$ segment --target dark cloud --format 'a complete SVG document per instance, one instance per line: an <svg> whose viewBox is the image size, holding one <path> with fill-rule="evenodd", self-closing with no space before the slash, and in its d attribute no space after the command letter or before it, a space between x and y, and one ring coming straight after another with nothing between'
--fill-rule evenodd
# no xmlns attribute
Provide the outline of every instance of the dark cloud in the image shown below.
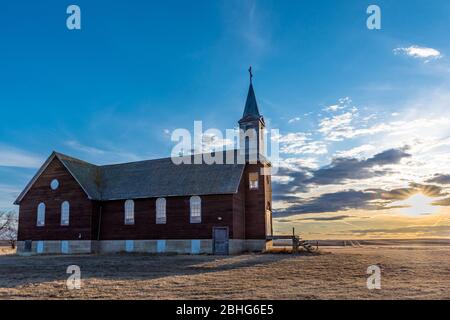
<svg viewBox="0 0 450 320"><path fill-rule="evenodd" d="M419 233L425 234L428 236L434 235L437 236L450 235L450 226L446 225L439 225L437 226L414 226L395 228L390 229L386 228L353 230L345 231L357 235L362 236L372 234L384 234L388 235L393 234L404 234Z"/></svg>
<svg viewBox="0 0 450 320"><path fill-rule="evenodd" d="M302 192L308 192L312 185L318 185L341 184L348 180L354 180L371 178L377 176L388 175L391 171L388 169L379 168L374 170L375 165L381 167L385 165L398 163L402 159L410 156L406 151L406 147L400 149L390 149L376 155L371 158L363 160L359 160L354 158L337 158L333 160L331 164L315 171L308 168L297 168L296 170L285 168L280 168L277 174L279 176L288 176L293 180L287 183L280 183L274 182L273 189L273 196L275 200L289 200L291 194Z"/></svg>
<svg viewBox="0 0 450 320"><path fill-rule="evenodd" d="M432 203L432 205L439 206L450 206L450 198L443 198L445 199L441 199L436 201Z"/></svg>
<svg viewBox="0 0 450 320"><path fill-rule="evenodd" d="M409 187L405 188L399 188L390 190L378 189L367 189L366 191L374 192L377 193L377 199L388 201L395 201L404 200L417 193L421 193L426 195L430 197L440 197L446 195L440 186L414 183L410 183Z"/></svg>
<svg viewBox="0 0 450 320"><path fill-rule="evenodd" d="M449 184L450 184L450 174L435 174L432 178L426 181L426 182L431 183L435 183L444 185Z"/></svg>
<svg viewBox="0 0 450 320"><path fill-rule="evenodd" d="M305 168L299 168L298 170L294 170L286 168L280 168L278 171L277 176L288 176L293 180L287 183L278 183L274 181L273 186L273 200L281 200L288 201L298 199L298 198L292 195L296 193L309 191L309 186L305 182L312 174Z"/></svg>
<svg viewBox="0 0 450 320"><path fill-rule="evenodd" d="M382 176L390 173L390 170L381 168L374 171L374 167L379 166L383 166L391 164L397 164L404 158L410 157L410 154L406 153L405 148L400 149L390 149L376 155L371 158L360 160L353 158L335 158L330 165L314 172L312 177L305 182L321 185L341 184L348 180L357 180L370 178L378 176Z"/></svg>
<svg viewBox="0 0 450 320"><path fill-rule="evenodd" d="M407 188L401 188L389 190L379 189L369 189L361 191L350 190L333 193L324 194L318 197L305 199L291 196L285 199L291 206L277 213L280 216L288 216L300 214L344 211L353 209L376 210L400 208L405 208L405 206L392 206L391 204L397 201L404 200L417 193L422 193L432 197L441 197L446 195L439 186L427 185L413 183ZM450 198L435 202L435 205L450 206Z"/></svg>
<svg viewBox="0 0 450 320"><path fill-rule="evenodd" d="M324 194L318 197L309 199L302 199L296 198L296 200L291 202L292 204L289 208L277 213L276 216L287 216L299 214L332 212L349 210L350 209L374 209L377 207L369 202L376 199L376 193L360 191L349 190L334 193Z"/></svg>
<svg viewBox="0 0 450 320"><path fill-rule="evenodd" d="M295 220L297 221L336 221L343 220L350 217L349 215L337 215L339 216L325 217L312 217L300 219Z"/></svg>

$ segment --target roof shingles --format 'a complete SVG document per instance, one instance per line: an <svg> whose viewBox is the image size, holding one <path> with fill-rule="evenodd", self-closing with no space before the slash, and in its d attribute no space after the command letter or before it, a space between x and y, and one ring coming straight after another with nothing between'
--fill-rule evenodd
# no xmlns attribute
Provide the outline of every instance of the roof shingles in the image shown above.
<svg viewBox="0 0 450 320"><path fill-rule="evenodd" d="M236 193L244 170L245 164L182 164L178 165L174 164L171 158L151 160L114 165L98 166L60 154L56 155L83 188L91 199L104 201L109 200L114 200L161 197L195 195L230 194Z"/></svg>

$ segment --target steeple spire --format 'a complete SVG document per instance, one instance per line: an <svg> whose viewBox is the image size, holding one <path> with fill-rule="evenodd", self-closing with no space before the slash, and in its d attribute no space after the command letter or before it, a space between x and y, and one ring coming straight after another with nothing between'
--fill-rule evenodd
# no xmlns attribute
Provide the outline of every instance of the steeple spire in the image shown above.
<svg viewBox="0 0 450 320"><path fill-rule="evenodd" d="M250 80L250 84L246 102L243 117L242 119L249 118L254 118L258 119L261 118L256 100L256 97L254 92L252 80L253 78L252 67L250 66L249 70Z"/></svg>
<svg viewBox="0 0 450 320"><path fill-rule="evenodd" d="M253 77L252 68L249 68L250 84L243 116L239 121L240 135L240 147L244 152L246 156L257 156L260 154L264 154L265 148L265 140L264 136L265 124L263 116L259 112L252 81Z"/></svg>

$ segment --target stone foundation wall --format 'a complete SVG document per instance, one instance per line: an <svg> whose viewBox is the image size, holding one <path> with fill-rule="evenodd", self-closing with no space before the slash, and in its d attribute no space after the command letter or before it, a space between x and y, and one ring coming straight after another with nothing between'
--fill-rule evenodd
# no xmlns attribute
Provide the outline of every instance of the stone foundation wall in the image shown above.
<svg viewBox="0 0 450 320"><path fill-rule="evenodd" d="M90 241L32 241L31 246L31 251L25 250L25 241L19 241L17 244L17 253L25 255L28 254L77 254L100 253L114 253L123 252L146 253L203 254L213 254L213 239L203 240L194 240L112 240ZM253 252L261 252L270 246L270 243L264 240L249 240L229 239L229 255L237 254L248 251Z"/></svg>
<svg viewBox="0 0 450 320"><path fill-rule="evenodd" d="M31 251L27 251L26 248L25 241L18 241L17 246L17 253L21 255L32 254L88 254L93 252L92 247L92 243L95 241L85 240L65 241L53 240L51 241L32 241L31 246Z"/></svg>

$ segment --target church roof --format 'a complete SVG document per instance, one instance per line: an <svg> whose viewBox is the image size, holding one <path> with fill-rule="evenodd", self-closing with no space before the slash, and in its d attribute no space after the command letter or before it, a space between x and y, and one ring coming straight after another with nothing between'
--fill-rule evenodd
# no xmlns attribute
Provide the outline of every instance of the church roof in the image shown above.
<svg viewBox="0 0 450 320"><path fill-rule="evenodd" d="M54 152L14 203L19 204L25 195L40 175L54 158L58 158L74 178L80 185L91 200L101 201L131 199L178 196L225 194L233 194L237 192L245 166L245 164L201 164L182 164L178 165L174 164L171 158L167 158L111 165L97 166L78 159ZM184 161L189 158L193 159L193 156L183 157ZM237 152L233 150L227 152Z"/></svg>

